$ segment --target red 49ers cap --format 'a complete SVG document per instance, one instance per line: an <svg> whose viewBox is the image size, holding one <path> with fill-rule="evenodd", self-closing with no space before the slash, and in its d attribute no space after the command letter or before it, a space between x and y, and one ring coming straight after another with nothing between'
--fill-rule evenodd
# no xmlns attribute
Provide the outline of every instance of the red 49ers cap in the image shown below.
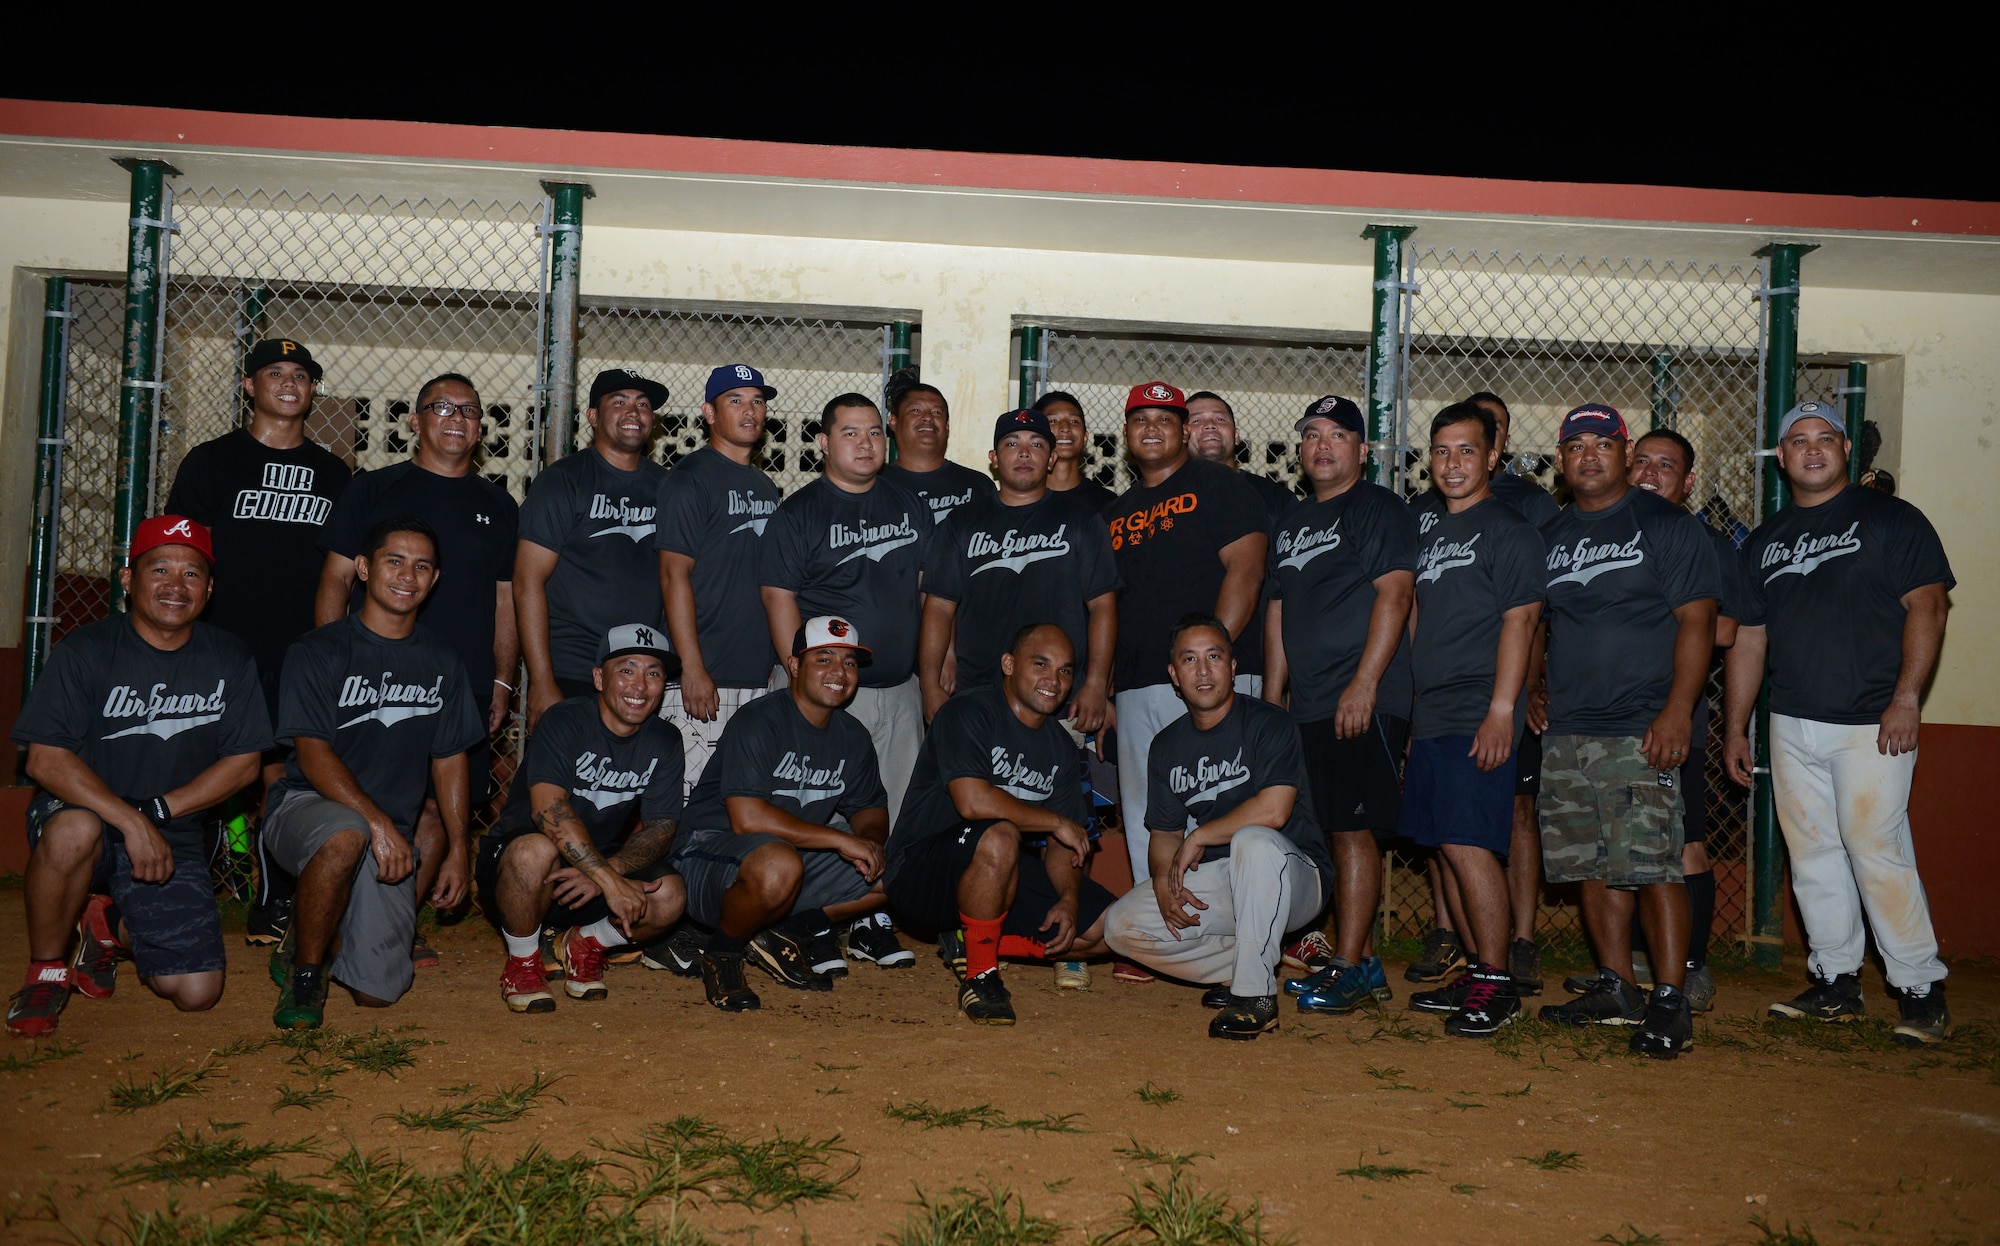
<svg viewBox="0 0 2000 1246"><path fill-rule="evenodd" d="M1186 398L1182 390L1165 383L1156 381L1139 384L1130 389L1125 406L1126 415L1137 409L1154 408L1173 411L1185 418L1187 414Z"/></svg>
<svg viewBox="0 0 2000 1246"><path fill-rule="evenodd" d="M792 651L793 656L800 656L813 649L831 647L853 649L861 666L872 663L872 651L861 644L857 629L846 619L836 616L816 616L805 621L795 636Z"/></svg>
<svg viewBox="0 0 2000 1246"><path fill-rule="evenodd" d="M159 546L179 544L195 549L213 566L214 560L211 536L208 528L188 518L176 515L162 515L144 519L135 532L129 548L128 565L134 565L142 555Z"/></svg>

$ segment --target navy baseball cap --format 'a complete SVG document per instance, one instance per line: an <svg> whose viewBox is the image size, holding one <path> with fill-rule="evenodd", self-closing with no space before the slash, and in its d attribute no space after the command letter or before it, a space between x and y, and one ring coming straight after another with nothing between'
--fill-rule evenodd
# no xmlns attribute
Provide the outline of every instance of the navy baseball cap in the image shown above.
<svg viewBox="0 0 2000 1246"><path fill-rule="evenodd" d="M1796 405L1780 421L1777 437L1781 442L1796 423L1809 419L1820 419L1827 423L1838 436L1846 437L1844 415L1828 404L1809 400Z"/></svg>
<svg viewBox="0 0 2000 1246"><path fill-rule="evenodd" d="M1327 395L1310 404L1294 425L1294 431L1303 432L1314 419L1329 419L1340 426L1365 437L1367 432L1365 419L1357 404L1346 398L1334 395Z"/></svg>
<svg viewBox="0 0 2000 1246"><path fill-rule="evenodd" d="M588 405L594 409L605 395L629 389L642 392L656 410L664 405L668 397L668 391L665 386L624 368L601 370L590 387Z"/></svg>
<svg viewBox="0 0 2000 1246"><path fill-rule="evenodd" d="M765 400L773 399L779 391L765 383L764 375L760 371L745 364L733 364L715 368L709 375L705 386L704 403L712 403L716 397L733 389L751 387L760 389Z"/></svg>
<svg viewBox="0 0 2000 1246"><path fill-rule="evenodd" d="M1045 413L1031 408L1026 408L1005 413L997 418L993 438L993 446L997 449L1005 438L1014 433L1023 431L1039 435L1048 447L1053 448L1055 439Z"/></svg>
<svg viewBox="0 0 2000 1246"><path fill-rule="evenodd" d="M245 359L243 367L245 376L251 376L263 368L279 362L291 362L303 366L315 383L322 379L323 369L314 360L304 345L290 339L266 339L256 343Z"/></svg>
<svg viewBox="0 0 2000 1246"><path fill-rule="evenodd" d="M682 665L672 650L670 639L663 628L648 624L627 624L613 627L604 636L600 643L596 665L600 667L619 657L637 654L653 656L662 662L668 679L677 678Z"/></svg>
<svg viewBox="0 0 2000 1246"><path fill-rule="evenodd" d="M1614 439L1629 439L1629 434L1623 417L1616 409L1604 404L1586 403L1575 408L1566 414L1560 426L1558 442L1565 442L1578 435L1591 434Z"/></svg>

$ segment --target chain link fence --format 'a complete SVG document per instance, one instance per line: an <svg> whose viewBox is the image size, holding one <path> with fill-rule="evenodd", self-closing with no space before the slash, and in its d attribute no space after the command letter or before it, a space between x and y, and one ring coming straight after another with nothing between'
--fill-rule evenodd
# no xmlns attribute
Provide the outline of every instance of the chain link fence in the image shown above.
<svg viewBox="0 0 2000 1246"><path fill-rule="evenodd" d="M124 560L114 541L114 503L117 487L123 329L126 289L122 280L72 277L67 280L68 299L62 392L63 415L57 500L55 577L50 643L58 642L74 628L106 617L110 611L117 570Z"/></svg>

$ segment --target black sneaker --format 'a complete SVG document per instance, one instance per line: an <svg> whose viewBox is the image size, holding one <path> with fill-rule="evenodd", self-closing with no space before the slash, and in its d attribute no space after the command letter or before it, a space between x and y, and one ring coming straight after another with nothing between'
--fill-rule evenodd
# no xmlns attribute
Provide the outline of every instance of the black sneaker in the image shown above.
<svg viewBox="0 0 2000 1246"><path fill-rule="evenodd" d="M966 974L966 953L964 931L958 927L940 933L938 940L938 954L957 980L964 983Z"/></svg>
<svg viewBox="0 0 2000 1246"><path fill-rule="evenodd" d="M1945 987L1941 980L1904 990L1891 987L1891 993L1898 1001L1901 1014L1899 1022L1894 1028L1892 1036L1898 1043L1908 1046L1919 1046L1943 1041L1951 1035L1952 1023L1945 999Z"/></svg>
<svg viewBox="0 0 2000 1246"><path fill-rule="evenodd" d="M959 1006L968 1020L978 1024L1013 1025L1017 1020L1011 1001L1011 997L997 969L991 969L963 982L959 995Z"/></svg>
<svg viewBox="0 0 2000 1246"><path fill-rule="evenodd" d="M1510 945L1508 957L1508 972L1513 981L1516 997L1537 996L1542 995L1544 984L1540 967L1539 946L1531 939L1516 939Z"/></svg>
<svg viewBox="0 0 2000 1246"><path fill-rule="evenodd" d="M1461 1008L1474 985L1473 975L1467 971L1442 988L1412 993L1407 1006L1412 1010L1436 1014L1453 1014Z"/></svg>
<svg viewBox="0 0 2000 1246"><path fill-rule="evenodd" d="M1598 973L1593 972L1567 975L1563 982L1563 989L1572 996L1580 996L1595 988L1598 981Z"/></svg>
<svg viewBox="0 0 2000 1246"><path fill-rule="evenodd" d="M1487 966L1472 969L1465 977L1472 982L1458 1010L1445 1020L1444 1032L1457 1036L1479 1038L1490 1037L1520 1017L1521 1005L1515 991L1515 981L1510 972Z"/></svg>
<svg viewBox="0 0 2000 1246"><path fill-rule="evenodd" d="M878 913L857 919L847 929L846 954L849 959L871 962L884 969L898 969L915 967L915 953L902 945L887 914Z"/></svg>
<svg viewBox="0 0 2000 1246"><path fill-rule="evenodd" d="M1211 1038L1245 1041L1253 1040L1260 1035L1278 1029L1277 998L1274 994L1254 997L1228 996L1226 1004L1211 1021L1207 1032Z"/></svg>
<svg viewBox="0 0 2000 1246"><path fill-rule="evenodd" d="M765 970L782 985L797 990L818 991L831 990L830 978L812 970L806 951L798 941L774 928L760 932L748 942L745 957Z"/></svg>
<svg viewBox="0 0 2000 1246"><path fill-rule="evenodd" d="M1411 982L1428 982L1443 981L1456 971L1465 967L1468 961L1457 935L1450 930L1434 929L1426 938L1418 960L1407 968L1404 977Z"/></svg>
<svg viewBox="0 0 2000 1246"><path fill-rule="evenodd" d="M837 976L846 977L849 971L841 950L835 930L830 924L826 929L814 932L801 941L809 968L816 974L830 979Z"/></svg>
<svg viewBox="0 0 2000 1246"><path fill-rule="evenodd" d="M700 958L707 945L707 935L690 923L682 922L673 932L641 947L639 963L649 970L664 970L683 977L697 977L701 975Z"/></svg>
<svg viewBox="0 0 2000 1246"><path fill-rule="evenodd" d="M249 908L245 935L246 943L253 946L268 946L280 942L291 923L294 900L286 898L253 903Z"/></svg>
<svg viewBox="0 0 2000 1246"><path fill-rule="evenodd" d="M1213 1010L1223 1009L1228 1006L1232 997L1227 983L1210 986L1200 997L1200 1002L1202 1007Z"/></svg>
<svg viewBox="0 0 2000 1246"><path fill-rule="evenodd" d="M1693 1048L1693 1028L1689 1002L1684 992L1671 986L1660 984L1653 989L1640 1027L1630 1040L1629 1047L1633 1053L1668 1061Z"/></svg>
<svg viewBox="0 0 2000 1246"><path fill-rule="evenodd" d="M705 952L699 956L699 969L708 1003L725 1012L740 1012L760 1009L761 1000L747 986L744 975L744 958L739 955L714 956Z"/></svg>
<svg viewBox="0 0 2000 1246"><path fill-rule="evenodd" d="M1828 980L1813 975L1811 986L1793 999L1771 1004L1767 1011L1771 1017L1785 1019L1811 1019L1828 1022L1849 1022L1865 1016L1865 1004L1857 973L1845 973Z"/></svg>
<svg viewBox="0 0 2000 1246"><path fill-rule="evenodd" d="M1583 1026L1594 1024L1619 1025L1641 1025L1646 1016L1646 996L1610 970L1600 970L1599 975L1589 991L1564 1004L1542 1006L1539 1014L1541 1019L1552 1023Z"/></svg>

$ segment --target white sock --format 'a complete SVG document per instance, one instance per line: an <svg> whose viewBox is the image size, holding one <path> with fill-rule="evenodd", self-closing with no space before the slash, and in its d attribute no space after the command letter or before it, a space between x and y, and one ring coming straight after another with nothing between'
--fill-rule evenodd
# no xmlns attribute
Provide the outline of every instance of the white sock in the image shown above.
<svg viewBox="0 0 2000 1246"><path fill-rule="evenodd" d="M587 927L581 929L579 933L594 940L607 949L622 946L627 942L626 936L618 929L609 916Z"/></svg>
<svg viewBox="0 0 2000 1246"><path fill-rule="evenodd" d="M539 955L539 932L523 935L516 935L505 930L504 925L501 932L510 958L523 958Z"/></svg>

